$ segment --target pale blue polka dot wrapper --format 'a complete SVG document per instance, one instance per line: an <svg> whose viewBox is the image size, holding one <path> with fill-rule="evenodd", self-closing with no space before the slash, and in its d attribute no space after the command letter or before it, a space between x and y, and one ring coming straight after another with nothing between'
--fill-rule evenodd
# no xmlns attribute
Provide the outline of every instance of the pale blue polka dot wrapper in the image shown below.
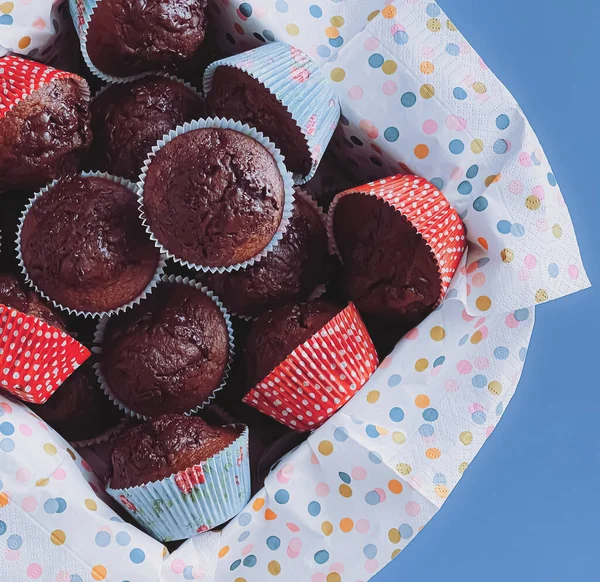
<svg viewBox="0 0 600 582"><path fill-rule="evenodd" d="M285 43L277 42L212 63L207 69L204 78L204 91L206 95L211 91L213 77L217 68L224 66L234 67L245 72L265 86L287 109L301 130L311 155L311 169L307 175L294 175L295 184L303 184L309 181L314 175L336 128L340 117L340 106L338 97L330 82L312 60L302 51Z"/></svg>
<svg viewBox="0 0 600 582"><path fill-rule="evenodd" d="M249 429L241 425L237 425L242 433L231 445L202 464L180 472L162 480L124 489L112 489L109 482L106 490L142 527L157 539L164 542L186 539L219 526L237 515L250 499L251 492L248 447Z"/></svg>

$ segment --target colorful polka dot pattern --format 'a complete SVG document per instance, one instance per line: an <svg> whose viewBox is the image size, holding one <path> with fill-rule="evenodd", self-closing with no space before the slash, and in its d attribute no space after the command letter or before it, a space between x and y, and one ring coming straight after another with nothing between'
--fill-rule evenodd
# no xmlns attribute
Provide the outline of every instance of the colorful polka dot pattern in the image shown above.
<svg viewBox="0 0 600 582"><path fill-rule="evenodd" d="M4 116L22 100L41 87L56 79L65 78L70 78L76 81L83 95L89 99L89 88L87 82L82 78L72 73L66 72L15 56L7 56L0 59L0 118Z"/></svg>
<svg viewBox="0 0 600 582"><path fill-rule="evenodd" d="M39 319L22 313L0 304L0 386L22 400L39 404L44 403L73 372L91 355L89 350L69 336Z"/></svg>
<svg viewBox="0 0 600 582"><path fill-rule="evenodd" d="M581 261L571 221L554 176L537 139L514 100L435 2L425 0L352 2L285 2L287 9L273 0L258 3L233 1L219 3L219 18L228 25L227 41L238 51L274 39L293 43L320 64L338 92L343 111L341 127L334 140L340 156L365 181L405 172L423 176L441 190L466 224L470 244L470 262L486 259L473 274L478 284L469 286L469 294L462 297L471 312L507 311L557 298L586 287L589 283ZM499 296L496 289L511 289Z"/></svg>
<svg viewBox="0 0 600 582"><path fill-rule="evenodd" d="M437 262L441 282L440 301L444 296L466 249L466 237L462 221L443 195L435 186L422 178L408 175L397 175L369 183L363 186L352 188L338 195L332 203L328 217L328 230L330 241L334 249L337 249L333 235L333 223L336 206L340 199L351 193L361 193L381 199L401 213L423 238L431 249Z"/></svg>
<svg viewBox="0 0 600 582"><path fill-rule="evenodd" d="M244 402L250 405L281 423L299 432L311 430L319 427L354 396L370 378L378 364L377 353L364 324L355 306L351 304L326 324L316 335L297 348L244 398ZM334 353L335 359L330 358Z"/></svg>
<svg viewBox="0 0 600 582"><path fill-rule="evenodd" d="M62 582L82 582L86 580L125 580L156 579L156 573L161 567L163 546L136 528L123 522L96 494L104 495L103 485L92 473L85 461L56 433L21 403L0 396L0 552L2 556L2 577L7 580L46 580ZM74 552L79 559L73 560Z"/></svg>
<svg viewBox="0 0 600 582"><path fill-rule="evenodd" d="M481 446L491 434L515 391L532 331L535 310L525 309L506 314L491 314L486 317L468 315L461 301L447 300L400 343L393 355L385 359L363 389L334 417L309 437L309 441L284 458L267 479L264 488L223 532L216 580L228 580L231 573L249 582L267 581L273 576L294 577L305 562L308 580L326 581L333 572L342 581L355 578L361 571L366 580L399 554L444 503Z"/></svg>

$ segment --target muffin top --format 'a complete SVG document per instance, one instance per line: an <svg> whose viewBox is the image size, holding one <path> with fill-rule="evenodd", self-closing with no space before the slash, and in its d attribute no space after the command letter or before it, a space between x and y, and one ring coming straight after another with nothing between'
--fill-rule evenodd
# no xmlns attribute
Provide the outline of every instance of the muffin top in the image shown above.
<svg viewBox="0 0 600 582"><path fill-rule="evenodd" d="M82 156L91 143L90 114L87 100L83 96L80 88L73 78L59 78L45 84L19 103L0 120L0 192L12 189L27 190L35 190L55 178L77 171Z"/></svg>
<svg viewBox="0 0 600 582"><path fill-rule="evenodd" d="M221 384L229 358L229 335L224 315L214 301L200 290L185 284L165 283L159 286L150 297L129 311L109 319L104 335L102 371L111 390L127 407L146 416L155 417L165 413L185 413L204 403Z"/></svg>
<svg viewBox="0 0 600 582"><path fill-rule="evenodd" d="M103 393L99 387L91 364L86 363L75 371L59 388L46 403L39 405L30 405L31 409L56 430L66 439L75 441L91 439L99 436L108 429L117 425L121 416L118 409Z"/></svg>
<svg viewBox="0 0 600 582"><path fill-rule="evenodd" d="M113 475L109 485L113 489L121 489L136 486L166 478L178 472L202 463L225 449L241 435L241 427L211 427L200 418L173 414L167 414L156 418L137 426L122 434L118 440L112 454Z"/></svg>
<svg viewBox="0 0 600 582"><path fill-rule="evenodd" d="M194 55L203 43L207 26L205 10L208 0L147 0L143 2L132 2L128 0L103 0L97 4L89 24L87 46L89 57L96 67L106 74L117 76L127 76L156 69L168 64L178 64Z"/></svg>
<svg viewBox="0 0 600 582"><path fill-rule="evenodd" d="M266 310L294 300L307 300L318 286L326 281L327 255L327 235L324 223L316 209L301 196L296 195L294 211L284 236L269 254L256 263L242 270L219 274L207 274L204 278L210 288L214 290L227 307L237 314L252 317L258 316Z"/></svg>
<svg viewBox="0 0 600 582"><path fill-rule="evenodd" d="M248 380L253 386L261 381L297 347L307 341L343 309L338 306L325 300L318 300L310 302L289 304L264 314L252 324L246 345L245 357L248 376Z"/></svg>
<svg viewBox="0 0 600 582"><path fill-rule="evenodd" d="M33 316L62 331L66 331L65 323L59 313L47 304L31 289L26 288L20 281L16 275L6 273L0 275L0 303L28 315Z"/></svg>
<svg viewBox="0 0 600 582"><path fill-rule="evenodd" d="M245 72L234 67L222 66L216 69L213 77L211 89L207 96L207 110L214 116L236 119L255 127L271 140L281 151L285 159L286 166L292 173L304 176L310 172L312 161L306 138L286 107L261 83Z"/></svg>
<svg viewBox="0 0 600 582"><path fill-rule="evenodd" d="M159 76L150 76L127 83L111 85L94 99L90 107L92 116L93 145L89 157L90 165L95 169L103 170L128 179L137 179L145 160L157 141L171 130L187 121L204 117L204 103L200 96L177 81Z"/></svg>
<svg viewBox="0 0 600 582"><path fill-rule="evenodd" d="M155 274L161 255L146 233L139 217L136 195L124 186L105 178L70 176L65 178L36 200L26 216L21 232L21 247L24 263L29 275L36 285L52 299L71 309L96 312L119 308L137 298L145 289Z"/></svg>
<svg viewBox="0 0 600 582"><path fill-rule="evenodd" d="M237 131L226 129L198 129L180 135L159 150L149 166L144 187L144 208L149 225L156 238L176 257L194 264L209 267L232 266L253 258L267 246L276 232L282 219L285 195L284 182L276 162L267 149L254 139Z"/></svg>
<svg viewBox="0 0 600 582"><path fill-rule="evenodd" d="M333 216L333 228L336 244L344 265L344 283L347 294L361 312L388 322L417 324L434 308L440 294L440 276L436 260L430 248L412 225L396 210L380 199L359 193L347 195L340 199Z"/></svg>

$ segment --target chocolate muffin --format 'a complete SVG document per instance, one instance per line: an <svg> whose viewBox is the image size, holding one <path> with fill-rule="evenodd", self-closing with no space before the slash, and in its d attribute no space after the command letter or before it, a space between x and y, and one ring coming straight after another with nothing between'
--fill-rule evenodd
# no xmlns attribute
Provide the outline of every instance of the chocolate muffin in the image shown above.
<svg viewBox="0 0 600 582"><path fill-rule="evenodd" d="M197 129L176 137L157 152L148 169L144 189L144 208L147 222L158 241L178 259L204 267L225 267L242 263L259 254L270 242L282 220L285 197L284 181L276 162L267 149L254 139L240 132L228 129Z"/></svg>
<svg viewBox="0 0 600 582"><path fill-rule="evenodd" d="M138 486L147 483L160 480L204 462L228 447L242 434L241 426L216 428L208 425L201 418L170 414L166 414L138 426L122 434L118 440L112 454L113 475L110 482L110 489L121 489Z"/></svg>
<svg viewBox="0 0 600 582"><path fill-rule="evenodd" d="M220 274L207 274L204 278L210 288L214 290L227 307L237 314L252 317L258 316L267 309L276 307L294 300L306 300L326 279L327 257L327 235L324 223L316 209L300 195L296 195L294 212L283 238L268 255L253 265L242 270Z"/></svg>
<svg viewBox="0 0 600 582"><path fill-rule="evenodd" d="M348 297L374 324L378 320L386 324L395 323L407 325L416 325L435 307L440 295L440 275L435 257L423 239L401 214L380 199L359 193L346 195L340 199L333 216L333 230L337 247L344 265L344 285Z"/></svg>
<svg viewBox="0 0 600 582"><path fill-rule="evenodd" d="M176 283L164 283L157 288L149 298L129 311L108 320L102 344L103 353L102 372L111 392L130 409L145 416L155 417L165 413L185 413L205 403L222 382L229 360L229 336L225 317L215 302L201 291L189 285Z"/></svg>
<svg viewBox="0 0 600 582"><path fill-rule="evenodd" d="M22 285L17 275L5 273L0 275L0 303L28 315L35 317L56 328L62 331L66 331L65 323L60 314L40 298L33 290L29 289Z"/></svg>
<svg viewBox="0 0 600 582"><path fill-rule="evenodd" d="M98 386L92 365L86 363L75 371L60 387L45 404L37 405L30 405L31 409L66 439L72 441L81 441L99 437L109 429L114 427L120 422L120 415L119 411L102 392Z"/></svg>
<svg viewBox="0 0 600 582"><path fill-rule="evenodd" d="M313 302L289 304L264 314L253 324L246 344L245 357L248 379L250 386L254 386L262 380L291 353L294 349L308 340L341 311L341 307L326 301L318 300Z"/></svg>
<svg viewBox="0 0 600 582"><path fill-rule="evenodd" d="M278 101L277 97L258 81L245 72L231 66L220 66L215 71L212 82L212 87L207 96L207 110L211 115L238 120L256 128L276 144L285 158L285 163L288 170L295 174L305 175L310 172L312 163L310 152L304 135L286 107Z"/></svg>
<svg viewBox="0 0 600 582"><path fill-rule="evenodd" d="M156 274L161 254L147 235L139 218L136 195L124 186L105 178L70 176L63 179L35 201L25 218L20 239L23 261L28 274L36 286L49 297L67 308L87 312L98 312L114 310L127 304L141 295Z"/></svg>
<svg viewBox="0 0 600 582"><path fill-rule="evenodd" d="M202 45L205 37L207 0L148 0L144 2L132 2L128 0L100 0L95 8L90 21L87 36L87 51L91 61L99 70L108 75L122 77L160 69L166 66L180 64L193 57Z"/></svg>
<svg viewBox="0 0 600 582"><path fill-rule="evenodd" d="M90 107L92 116L93 142L89 157L89 165L94 169L105 171L129 179L137 179L144 162L152 148L161 137L179 125L204 116L204 103L200 96L177 81L162 76L152 76L127 83L111 85L94 99Z"/></svg>
<svg viewBox="0 0 600 582"><path fill-rule="evenodd" d="M0 119L0 193L13 189L20 190L36 190L53 179L78 170L82 158L91 143L90 118L88 103L76 81L71 78L59 78L46 84L21 101L10 111Z"/></svg>

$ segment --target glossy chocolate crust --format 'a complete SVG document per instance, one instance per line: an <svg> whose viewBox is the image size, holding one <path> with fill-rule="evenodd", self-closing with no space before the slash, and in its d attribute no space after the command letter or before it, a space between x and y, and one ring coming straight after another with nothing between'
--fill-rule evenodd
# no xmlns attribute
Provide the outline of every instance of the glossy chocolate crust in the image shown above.
<svg viewBox="0 0 600 582"><path fill-rule="evenodd" d="M36 200L26 216L21 235L21 249L27 272L36 285L53 300L71 309L90 312L100 312L118 308L137 298L151 281L157 269L160 253L146 234L140 219L135 194L125 187L108 179L93 177L70 176L63 179L49 191Z"/></svg>
<svg viewBox="0 0 600 582"><path fill-rule="evenodd" d="M435 306L440 294L440 277L435 257L423 239L400 213L381 200L372 196L356 193L342 197L335 209L333 227L336 243L344 265L344 282L347 295L362 313L388 321L414 325L423 319Z"/></svg>
<svg viewBox="0 0 600 582"><path fill-rule="evenodd" d="M207 0L146 0L142 2L133 2L129 0L101 0L95 9L90 21L87 40L88 55L95 66L106 74L116 76L127 76L159 69L168 65L177 65L193 57L203 43L206 30L206 11Z"/></svg>
<svg viewBox="0 0 600 582"><path fill-rule="evenodd" d="M29 289L25 285L21 283L17 275L5 273L5 274L0 273L0 303L28 315L33 316L62 331L66 331L64 321L60 314L37 295L33 289Z"/></svg>
<svg viewBox="0 0 600 582"><path fill-rule="evenodd" d="M80 161L91 142L90 115L87 101L82 97L80 89L74 80L61 78L44 85L18 104L0 120L0 193L11 189L32 191L38 189L53 179L78 170Z"/></svg>
<svg viewBox="0 0 600 582"><path fill-rule="evenodd" d="M109 486L114 489L121 489L136 486L166 478L178 472L202 463L225 449L239 437L241 432L239 427L225 427L217 428L209 426L201 418L172 414L167 414L151 420L120 435L112 454L113 475Z"/></svg>
<svg viewBox="0 0 600 582"><path fill-rule="evenodd" d="M117 425L120 419L120 414L118 409L103 393L99 387L91 364L86 363L75 371L59 388L46 403L39 405L30 405L31 409L64 437L69 440L78 441L96 438L104 433L108 429Z"/></svg>
<svg viewBox="0 0 600 582"><path fill-rule="evenodd" d="M159 76L151 76L127 83L111 85L93 100L90 107L92 116L93 143L88 160L91 168L108 172L132 180L137 180L144 162L157 141L171 130L187 121L204 117L204 102L200 96L175 80Z"/></svg>
<svg viewBox="0 0 600 582"><path fill-rule="evenodd" d="M257 263L242 270L219 274L208 274L203 278L231 311L237 314L252 317L258 316L266 310L296 300L307 300L318 286L325 283L327 263L327 235L324 223L317 210L300 196L296 195L295 200L294 212L283 238L271 252Z"/></svg>
<svg viewBox="0 0 600 582"><path fill-rule="evenodd" d="M282 219L285 194L283 179L273 157L259 142L237 131L226 129L198 129L178 136L161 149L153 159L147 173L144 191L144 208L149 225L157 239L174 255L191 263L208 267L231 266L253 258L269 244Z"/></svg>
<svg viewBox="0 0 600 582"><path fill-rule="evenodd" d="M131 310L110 319L104 334L102 370L109 386L120 401L133 410L146 416L154 417L167 413L185 413L204 403L221 383L229 357L229 337L225 318L215 302L198 289L185 284L165 283L160 285L149 298Z"/></svg>
<svg viewBox="0 0 600 582"><path fill-rule="evenodd" d="M211 91L207 94L207 110L214 116L235 119L253 126L274 142L284 156L287 169L295 174L305 175L309 173L312 165L310 151L302 131L289 112L265 86L245 72L233 67L222 66L217 68L214 74Z"/></svg>
<svg viewBox="0 0 600 582"><path fill-rule="evenodd" d="M254 385L260 382L298 346L308 340L341 311L341 307L326 301L318 300L310 302L289 304L266 313L253 323L247 340L245 353L246 367L249 382Z"/></svg>

